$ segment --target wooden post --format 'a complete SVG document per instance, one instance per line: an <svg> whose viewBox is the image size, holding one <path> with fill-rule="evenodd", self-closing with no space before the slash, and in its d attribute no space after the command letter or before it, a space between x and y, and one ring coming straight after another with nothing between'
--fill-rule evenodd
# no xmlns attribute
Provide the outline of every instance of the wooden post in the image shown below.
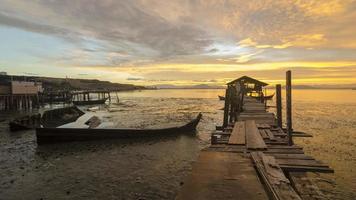
<svg viewBox="0 0 356 200"><path fill-rule="evenodd" d="M278 84L276 86L276 101L277 117L277 123L278 127L282 128L282 101L281 90L281 86L282 85Z"/></svg>
<svg viewBox="0 0 356 200"><path fill-rule="evenodd" d="M287 116L286 114L287 120L287 127L288 141L289 145L293 145L292 134L293 129L292 128L292 91L291 86L292 88L291 77L291 71L287 71L286 74L286 106Z"/></svg>
<svg viewBox="0 0 356 200"><path fill-rule="evenodd" d="M240 99L241 98L240 100L239 111L238 111L240 115L240 111L241 113L243 110L244 99L245 93L245 86L242 84L240 84L241 95Z"/></svg>
<svg viewBox="0 0 356 200"><path fill-rule="evenodd" d="M235 116L236 100L237 100L236 97L236 91L234 87L235 86L231 86L229 90L229 92L230 96L229 94L230 101L229 99L231 106L229 114L230 118L229 116L229 122L231 123L235 121Z"/></svg>
<svg viewBox="0 0 356 200"><path fill-rule="evenodd" d="M227 127L229 119L228 120L229 116L229 102L230 104L229 99L230 101L229 92L229 88L231 86L227 86L229 87L226 89L225 97L224 112L223 126L224 128Z"/></svg>

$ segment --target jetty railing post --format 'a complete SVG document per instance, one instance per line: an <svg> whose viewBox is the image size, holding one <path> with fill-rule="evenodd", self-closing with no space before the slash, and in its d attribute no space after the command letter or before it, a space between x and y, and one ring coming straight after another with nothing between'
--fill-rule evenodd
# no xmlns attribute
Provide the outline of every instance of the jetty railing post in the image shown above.
<svg viewBox="0 0 356 200"><path fill-rule="evenodd" d="M240 84L241 95L240 104L239 113L243 111L244 98L245 94L245 86L242 84Z"/></svg>
<svg viewBox="0 0 356 200"><path fill-rule="evenodd" d="M281 90L281 86L282 85L278 84L276 86L276 101L277 117L277 123L278 127L282 128L282 101Z"/></svg>
<svg viewBox="0 0 356 200"><path fill-rule="evenodd" d="M225 97L224 112L223 126L224 128L227 127L228 123L229 111L229 99L230 101L229 92L229 88L231 86L228 86L228 88L226 90Z"/></svg>
<svg viewBox="0 0 356 200"><path fill-rule="evenodd" d="M230 114L229 121L230 123L234 122L235 118L234 119L235 115L236 101L237 100L236 97L236 91L234 87L235 86L231 86L229 90L230 106L231 104L230 109L229 116Z"/></svg>
<svg viewBox="0 0 356 200"><path fill-rule="evenodd" d="M236 93L236 104L234 116L235 121L237 121L239 113L240 113L240 108L241 100L240 102L241 97L240 99L241 95L241 89L239 84L236 84L235 88L234 89Z"/></svg>
<svg viewBox="0 0 356 200"><path fill-rule="evenodd" d="M293 131L292 126L292 85L291 81L292 77L291 75L291 71L287 71L286 74L286 101L287 121L287 125L288 143L289 145L293 145L292 132Z"/></svg>

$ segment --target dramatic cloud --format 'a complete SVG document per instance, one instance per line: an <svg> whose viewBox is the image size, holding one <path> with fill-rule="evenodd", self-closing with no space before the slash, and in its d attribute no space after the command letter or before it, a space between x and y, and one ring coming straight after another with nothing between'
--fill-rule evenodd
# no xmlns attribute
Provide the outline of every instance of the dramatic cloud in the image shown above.
<svg viewBox="0 0 356 200"><path fill-rule="evenodd" d="M354 25L356 18L356 0L350 0L236 0L172 0L168 1L154 0L62 0L58 1L46 0L0 0L0 31L0 35L9 38L4 44L9 45L16 42L15 36L9 35L8 28L27 32L33 38L45 37L44 42L40 44L30 41L22 46L18 44L14 45L13 55L1 58L0 65L26 66L25 60L11 59L20 53L33 57L31 65L37 64L51 71L51 65L68 71L72 68L90 69L94 74L104 71L120 74L112 78L123 78L116 81L136 81L161 80L168 76L175 81L202 80L215 80L214 74L219 71L233 71L260 70L262 75L264 71L273 69L282 72L285 68L300 67L308 73L313 66L326 69L331 61L341 68L346 63L356 67L356 29ZM336 76L349 80L356 75L355 71L342 75L341 69ZM198 72L205 75L196 78ZM46 49L47 52L36 50L40 48ZM272 76L263 78L272 80ZM304 66L297 66L301 61ZM332 76L325 76L325 81Z"/></svg>

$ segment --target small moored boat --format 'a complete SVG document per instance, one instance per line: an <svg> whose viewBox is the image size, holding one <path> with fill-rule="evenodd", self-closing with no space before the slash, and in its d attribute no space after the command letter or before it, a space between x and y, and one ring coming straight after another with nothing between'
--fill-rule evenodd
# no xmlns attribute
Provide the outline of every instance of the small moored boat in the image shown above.
<svg viewBox="0 0 356 200"><path fill-rule="evenodd" d="M69 106L71 107L67 107L49 110L44 112L42 116L42 121L41 123L43 127L48 127L46 128L52 127L56 127L69 123L74 122L80 117L85 114L82 110L75 106Z"/></svg>
<svg viewBox="0 0 356 200"><path fill-rule="evenodd" d="M273 99L273 98L275 94L271 94L273 95L268 95L263 97L265 101L266 100L270 100ZM254 96L250 96L253 98L260 100L262 98L260 96L256 97Z"/></svg>
<svg viewBox="0 0 356 200"><path fill-rule="evenodd" d="M37 114L33 115L29 115L18 118L15 119L9 122L9 127L11 132L33 129L40 126L41 119L41 115L40 114Z"/></svg>
<svg viewBox="0 0 356 200"><path fill-rule="evenodd" d="M170 136L180 134L193 133L196 129L196 127L202 117L202 113L198 113L200 114L193 120L183 126L167 128L157 129L103 129L75 128L36 128L37 144L55 143L64 142L79 141L98 140L102 139L133 138L145 138L149 137Z"/></svg>
<svg viewBox="0 0 356 200"><path fill-rule="evenodd" d="M218 95L219 100L223 101L224 99L225 101L225 97L223 96Z"/></svg>

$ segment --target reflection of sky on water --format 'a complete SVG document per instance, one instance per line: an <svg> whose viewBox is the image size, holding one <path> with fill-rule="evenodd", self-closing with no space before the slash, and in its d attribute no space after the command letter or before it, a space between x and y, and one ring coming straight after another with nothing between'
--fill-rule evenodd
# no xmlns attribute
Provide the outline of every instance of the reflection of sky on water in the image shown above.
<svg viewBox="0 0 356 200"><path fill-rule="evenodd" d="M133 128L155 128L181 125L187 122L199 112L203 112L203 119L198 127L197 137L191 137L181 136L169 139L144 141L106 141L60 144L43 147L36 147L33 131L21 133L7 133L7 122L0 122L0 170L7 174L0 182L0 196L14 198L26 194L30 197L38 198L45 197L57 197L73 199L91 196L99 198L110 196L126 198L135 198L144 197L148 199L174 198L180 183L189 170L200 149L208 145L211 131L222 122L222 113L223 101L218 101L217 95L224 95L224 90L148 90L150 91L119 92L120 103L116 105L116 95L112 94L113 99L111 104L87 112L80 121L82 122L91 115L98 115L103 121L102 127ZM355 171L356 139L354 135L356 128L356 92L351 90L293 90L293 121L295 130L302 131L312 134L314 138L299 138L295 140L297 144L302 145L307 153L328 164L335 169L335 175L325 175L317 176L318 184L325 193L336 196L340 199L353 199L356 195ZM329 181L335 181L334 186L330 187ZM89 107L81 107L84 111ZM39 188L45 188L42 192Z"/></svg>

